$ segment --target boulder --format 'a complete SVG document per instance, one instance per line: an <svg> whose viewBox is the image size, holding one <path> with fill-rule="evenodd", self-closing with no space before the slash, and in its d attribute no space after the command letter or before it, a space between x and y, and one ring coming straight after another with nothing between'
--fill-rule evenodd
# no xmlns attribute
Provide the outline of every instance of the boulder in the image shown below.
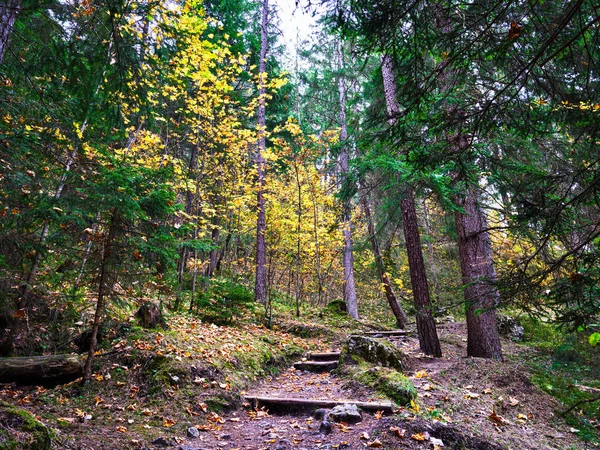
<svg viewBox="0 0 600 450"><path fill-rule="evenodd" d="M515 341L523 341L524 337L524 329L515 319L510 316L502 314L497 314L497 321L499 333L503 336L507 337Z"/></svg>
<svg viewBox="0 0 600 450"><path fill-rule="evenodd" d="M349 424L361 422L362 418L361 414L356 404L344 404L335 406L330 412L328 417L332 420L336 422L344 422Z"/></svg>
<svg viewBox="0 0 600 450"><path fill-rule="evenodd" d="M346 351L349 356L357 356L363 360L376 365L395 369L401 372L405 371L407 366L407 356L397 347L386 339L380 339L371 337L356 335L350 335L346 347Z"/></svg>

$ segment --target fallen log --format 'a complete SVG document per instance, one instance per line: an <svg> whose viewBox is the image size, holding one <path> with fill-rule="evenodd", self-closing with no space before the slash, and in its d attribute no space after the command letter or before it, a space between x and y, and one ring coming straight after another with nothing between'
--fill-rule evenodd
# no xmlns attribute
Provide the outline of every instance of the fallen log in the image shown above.
<svg viewBox="0 0 600 450"><path fill-rule="evenodd" d="M395 409L395 405L390 402L364 402L352 400L307 399L301 398L295 398L256 396L247 396L243 398L254 408L265 406L272 412L280 412L305 411L309 412L321 408L332 408L338 405L354 404L360 409L367 412L374 412L381 411L388 414L394 413Z"/></svg>
<svg viewBox="0 0 600 450"><path fill-rule="evenodd" d="M65 354L61 355L0 358L0 383L4 383L15 382L22 385L27 385L31 384L40 385L54 384L58 383L71 381L81 376L83 369L82 359L78 355Z"/></svg>
<svg viewBox="0 0 600 450"><path fill-rule="evenodd" d="M375 337L387 337L404 336L408 334L408 330L393 330L389 331L376 331L364 332L363 334L368 336Z"/></svg>

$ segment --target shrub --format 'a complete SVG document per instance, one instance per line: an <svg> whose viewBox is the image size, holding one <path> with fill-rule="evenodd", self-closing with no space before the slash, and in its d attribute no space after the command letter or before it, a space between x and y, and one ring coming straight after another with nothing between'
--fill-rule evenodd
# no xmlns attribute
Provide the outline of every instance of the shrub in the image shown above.
<svg viewBox="0 0 600 450"><path fill-rule="evenodd" d="M213 279L208 289L199 293L198 298L198 308L202 318L213 323L220 324L227 324L231 323L246 312L253 309L255 305L253 292L245 286L230 279Z"/></svg>

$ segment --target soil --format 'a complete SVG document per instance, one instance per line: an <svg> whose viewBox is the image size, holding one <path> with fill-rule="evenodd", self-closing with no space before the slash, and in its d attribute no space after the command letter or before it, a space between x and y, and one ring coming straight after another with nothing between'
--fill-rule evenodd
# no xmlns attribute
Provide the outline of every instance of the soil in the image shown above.
<svg viewBox="0 0 600 450"><path fill-rule="evenodd" d="M532 384L523 361L533 350L529 347L502 340L505 362L466 357L466 331L463 323L451 322L437 326L444 356L440 358L425 357L418 351L418 340L413 336L388 338L409 355L409 376L419 392L418 401L409 408L400 408L394 416L363 413L361 422L354 424L333 424L329 434L320 430L321 421L309 412L277 413L263 409L254 409L239 399L231 403L229 411L212 411L199 403L199 396L190 394L191 406L179 404L167 394L152 404L154 409L146 417L145 406L131 395L115 392L114 398L101 400L105 404L111 402L108 414L97 413L90 421L83 417L71 421L68 428L60 430L54 447L68 449L156 449L291 450L387 448L392 449L423 449L540 450L561 449L582 450L595 448L580 440L555 412L561 405ZM289 368L277 376L265 378L242 395L264 395L290 398L339 399L363 401L382 401L379 395L354 381L342 379L331 373L315 374ZM10 401L34 413L45 423L45 418L61 414L61 397L57 395L55 405L35 401L36 389L6 387L0 394L0 399ZM191 426L199 430L198 437L191 437L186 433ZM169 426L168 417L178 417L177 426ZM132 423L144 425L135 431ZM74 387L71 395L78 394ZM101 410L102 403L95 406Z"/></svg>

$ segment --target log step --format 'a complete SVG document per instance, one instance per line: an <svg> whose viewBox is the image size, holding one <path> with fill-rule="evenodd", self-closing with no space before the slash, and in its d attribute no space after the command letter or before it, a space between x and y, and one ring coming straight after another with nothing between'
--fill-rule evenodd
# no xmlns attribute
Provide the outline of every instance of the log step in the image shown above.
<svg viewBox="0 0 600 450"><path fill-rule="evenodd" d="M375 331L362 333L365 335L375 337L387 337L400 336L404 336L408 334L408 330L393 330L389 331Z"/></svg>
<svg viewBox="0 0 600 450"><path fill-rule="evenodd" d="M309 360L316 361L338 361L341 354L341 352L337 351L339 352L333 352L313 353L309 353L308 358Z"/></svg>
<svg viewBox="0 0 600 450"><path fill-rule="evenodd" d="M383 413L392 414L395 412L395 405L391 402L366 402L351 400L333 400L294 398L287 398L260 396L247 396L243 398L250 404L252 408L266 407L269 411L274 413L278 412L285 413L296 411L311 412L320 408L332 408L338 405L350 404L354 404L360 409L367 412L373 412L382 411Z"/></svg>
<svg viewBox="0 0 600 450"><path fill-rule="evenodd" d="M338 367L338 360L334 361L299 361L293 364L293 367L298 370L308 371L313 372L326 372L334 370Z"/></svg>

